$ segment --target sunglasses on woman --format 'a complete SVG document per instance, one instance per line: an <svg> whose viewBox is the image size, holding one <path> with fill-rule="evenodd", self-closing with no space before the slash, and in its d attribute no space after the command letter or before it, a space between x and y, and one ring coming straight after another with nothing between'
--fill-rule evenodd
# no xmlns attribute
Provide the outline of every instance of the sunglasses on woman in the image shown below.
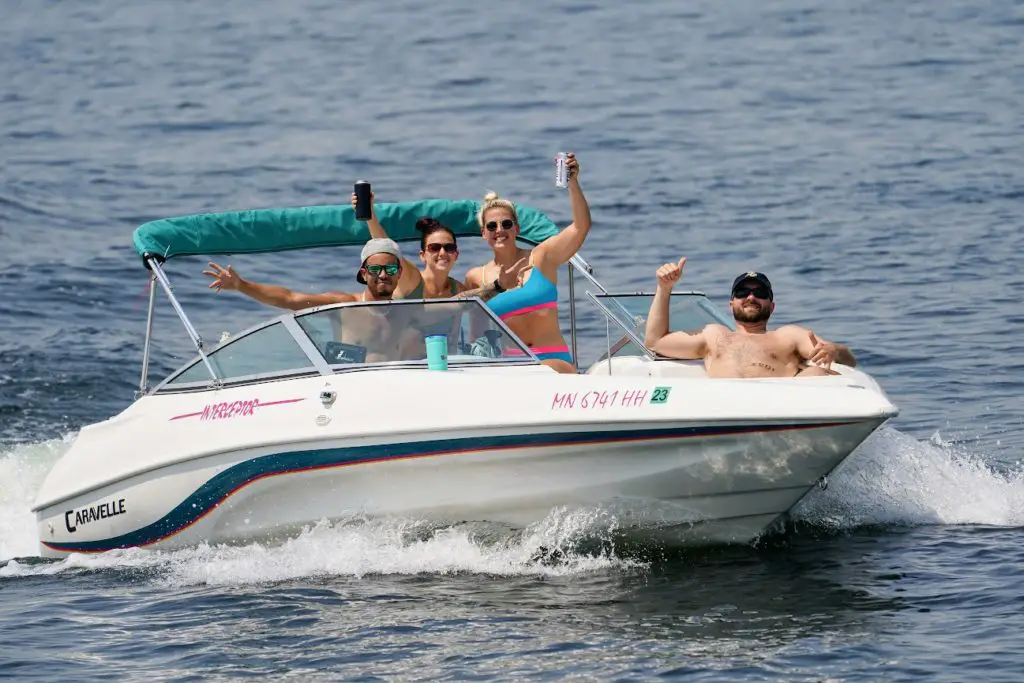
<svg viewBox="0 0 1024 683"><path fill-rule="evenodd" d="M368 265L365 268L369 274L375 277L379 277L382 271L390 276L394 276L398 275L400 268L399 263L390 263L383 265L376 264Z"/></svg>
<svg viewBox="0 0 1024 683"><path fill-rule="evenodd" d="M503 219L500 223L501 227L506 230L511 230L515 226L515 222L511 219ZM485 226L487 230L493 232L497 230L499 223L495 221L488 221Z"/></svg>
<svg viewBox="0 0 1024 683"><path fill-rule="evenodd" d="M427 245L427 250L431 253L437 254L443 250L449 253L453 254L458 252L458 246L454 243L433 243Z"/></svg>

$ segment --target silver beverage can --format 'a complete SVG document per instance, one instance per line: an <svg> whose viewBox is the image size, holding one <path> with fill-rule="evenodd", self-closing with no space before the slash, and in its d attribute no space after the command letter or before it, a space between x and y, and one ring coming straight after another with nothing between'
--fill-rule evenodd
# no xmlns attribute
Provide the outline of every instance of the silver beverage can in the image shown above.
<svg viewBox="0 0 1024 683"><path fill-rule="evenodd" d="M556 176L555 183L558 188L567 188L568 184L567 153L561 152L556 157L555 163L556 167Z"/></svg>

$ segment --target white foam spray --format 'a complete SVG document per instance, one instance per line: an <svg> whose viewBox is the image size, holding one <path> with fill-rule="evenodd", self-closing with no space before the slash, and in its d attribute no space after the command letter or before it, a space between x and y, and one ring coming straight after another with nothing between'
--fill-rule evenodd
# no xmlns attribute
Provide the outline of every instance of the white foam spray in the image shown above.
<svg viewBox="0 0 1024 683"><path fill-rule="evenodd" d="M8 558L38 555L38 543L34 516L30 510L36 494L50 468L69 447L74 438L74 434L69 434L62 438L0 449L0 562Z"/></svg>
<svg viewBox="0 0 1024 683"><path fill-rule="evenodd" d="M434 574L543 575L554 576L639 567L644 563L616 557L612 552L582 553L575 551L575 540L595 534L594 513L586 511L555 511L542 523L523 532L501 534L495 542L494 529L485 525L464 525L436 529L423 522L396 519L356 520L332 524L323 522L308 528L296 537L278 545L215 546L205 545L169 552L140 549L117 550L95 555L77 554L56 562L29 563L12 560L0 569L0 577L60 574L77 570L153 570L156 583L171 586L208 585L242 585L277 582L303 577ZM558 562L547 562L537 554L542 541L561 551ZM552 527L562 531L552 535Z"/></svg>
<svg viewBox="0 0 1024 683"><path fill-rule="evenodd" d="M839 530L872 525L989 525L1010 527L1024 525L1024 471L1017 467L1001 472L988 463L988 459L961 446L946 443L937 434L924 443L888 427L884 427L870 437L833 475L826 491L813 490L794 511L794 519Z"/></svg>
<svg viewBox="0 0 1024 683"><path fill-rule="evenodd" d="M259 584L303 577L473 573L493 575L561 575L611 570L630 571L647 565L643 560L617 557L610 544L590 544L580 551L581 542L610 539L620 522L611 509L558 509L525 531L513 531L492 525L468 524L440 529L423 521L394 519L353 519L332 524L323 521L280 545L202 546L169 552L133 548L96 555L76 554L57 562L10 561L0 567L0 576L51 575L84 570L152 570L154 582L173 586ZM828 489L811 493L794 512L795 519L837 531L870 525L976 524L1012 526L1024 525L1024 471L996 471L982 457L936 439L923 443L888 427L871 436L832 477ZM68 447L70 437L0 451L0 559L36 556L37 544L31 502L48 469Z"/></svg>

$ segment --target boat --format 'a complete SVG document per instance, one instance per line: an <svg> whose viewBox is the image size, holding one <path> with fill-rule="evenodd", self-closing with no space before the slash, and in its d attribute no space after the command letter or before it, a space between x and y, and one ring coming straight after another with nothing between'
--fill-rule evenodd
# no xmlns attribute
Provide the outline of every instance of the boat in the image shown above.
<svg viewBox="0 0 1024 683"><path fill-rule="evenodd" d="M583 282L590 313L603 317L607 332L603 354L574 374L559 374L543 364L479 298L337 304L277 315L212 345L205 343L178 302L162 264L176 256L232 254L362 244L369 236L349 206L331 205L182 216L149 222L135 229L133 243L151 277L141 380L134 400L122 413L83 428L43 481L34 504L42 557L56 557L134 547L169 550L201 544L271 543L286 540L318 522L381 517L411 518L445 524L486 521L523 529L561 508L614 510L620 532L655 533L684 545L751 543L786 520L788 512L898 410L871 375L840 365L836 376L801 379L708 379L701 362L659 359L644 347L640 336L652 294L608 292L579 254L569 264L571 347L577 354L577 286ZM431 214L460 235L479 234L472 200L424 200L378 205L378 214L398 241L414 240L416 218ZM163 292L195 346L196 355L166 378L150 383L153 313L158 292ZM711 321L735 327L701 292L679 292L671 298L673 329L698 329ZM352 338L380 319L414 332L412 345L370 355ZM558 231L541 211L520 207L521 241L535 245ZM417 331L446 329L447 367L428 360Z"/></svg>

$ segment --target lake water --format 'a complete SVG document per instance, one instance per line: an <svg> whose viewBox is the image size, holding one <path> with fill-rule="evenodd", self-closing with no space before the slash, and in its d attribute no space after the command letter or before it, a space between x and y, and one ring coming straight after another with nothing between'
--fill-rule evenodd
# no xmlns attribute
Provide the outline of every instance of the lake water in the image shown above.
<svg viewBox="0 0 1024 683"><path fill-rule="evenodd" d="M216 680L290 676L300 680L463 679L916 680L1017 680L1024 664L1021 526L1024 522L1024 350L1020 254L1024 249L1024 1L922 1L603 3L528 0L487 7L466 2L150 2L5 2L0 45L0 676L28 680ZM415 519L319 526L280 547L201 548L173 553L129 551L51 562L38 560L31 504L41 480L81 427L124 409L138 381L148 276L131 247L130 232L145 220L186 213L347 201L353 180L369 178L380 202L430 197L479 198L490 188L569 223L569 204L552 183L551 157L561 149L577 153L595 224L582 252L611 290L651 289L658 264L688 256L684 282L724 306L732 277L750 268L766 271L775 285L778 323L796 322L848 344L903 411L796 510L794 529L764 546L681 552L603 542L615 520L595 513L557 509L538 527L512 534L430 529ZM348 290L359 250L335 249L230 259L242 275L309 291ZM254 324L269 311L242 296L208 292L201 258L167 264L178 297L206 339ZM153 376L167 374L190 355L188 339L168 306L158 308ZM605 328L581 298L584 358L601 348ZM457 273L484 261L484 246L466 239ZM536 548L554 544L568 553L559 565L536 562Z"/></svg>

